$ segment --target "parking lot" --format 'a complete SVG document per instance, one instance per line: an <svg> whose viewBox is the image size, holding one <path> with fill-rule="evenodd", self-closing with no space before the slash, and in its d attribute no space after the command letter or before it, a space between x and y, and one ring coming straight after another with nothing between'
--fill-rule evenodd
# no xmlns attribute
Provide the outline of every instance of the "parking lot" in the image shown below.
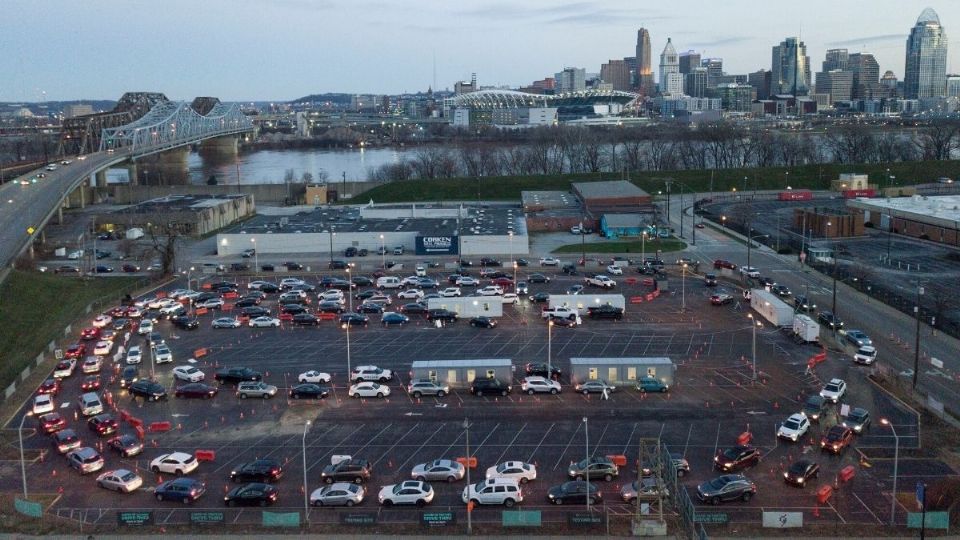
<svg viewBox="0 0 960 540"><path fill-rule="evenodd" d="M115 382L121 366L107 359L104 372L116 405L145 423L171 422L171 431L145 432L145 450L141 456L123 460L103 446L72 411L82 375L68 377L56 401L86 444L103 447L108 469L125 467L144 476L144 488L126 496L96 488L93 477L81 477L50 449L47 437L37 432L24 440L28 449L49 451L26 468L30 491L60 494L51 512L89 524L114 524L116 509L154 509L156 523L179 524L191 520L180 504L153 500L151 490L162 479L148 470L152 458L171 451L213 450L216 459L202 463L193 476L206 482L207 492L192 509L222 508L231 468L255 458L272 457L284 464L278 507L294 511L303 508L304 448L308 491L320 486L319 472L335 454L369 459L374 471L366 501L349 511L374 513L380 523L418 523L419 509L381 509L375 500L378 487L408 478L415 463L467 455L467 439L479 466L470 472L476 480L489 465L517 459L537 465L538 479L524 487L523 509L542 509L544 523L566 523L565 510L549 505L545 491L567 479L566 466L586 456L624 455L634 464L642 439L659 439L690 462L692 472L681 481L695 502L697 485L716 476L710 465L716 452L735 444L740 433L750 432L763 458L745 474L758 484L758 496L748 503L727 503L718 508L697 503L699 512L723 512L730 522L758 523L763 509L802 511L809 520L878 524L889 519L892 462L880 459L861 467L861 452L884 454L895 442L878 418L887 417L895 425L902 449L918 445L918 423L912 412L865 380L866 370L834 355L810 372L806 360L820 348L796 345L781 332L765 326L756 333L757 363L754 377L751 328L747 305L711 306L702 278L669 268L670 290L648 302L649 285L625 283L635 272L619 277L618 292L645 300L628 306L623 321L586 319L580 327L549 329L539 316L540 304L505 305L501 324L495 329L473 328L464 321L439 328L420 318L403 327L380 327L374 314L369 327L349 330L350 366L372 364L395 371L388 398L354 399L347 398L347 331L328 320L315 327L210 329L210 321L222 313L200 314L201 327L193 331L178 330L164 320L157 325L174 355L173 363L156 367L156 379L170 391L177 386L170 370L205 352L193 362L213 385L213 372L223 366L243 366L263 372L265 381L281 389L274 400L240 400L227 385L212 400L170 399L158 403L132 399ZM776 427L826 381L840 375L851 385L844 402L870 410L875 424L838 458L819 453L819 436L838 419L830 413L797 444L776 440ZM477 397L456 389L443 398L414 398L405 392L412 360L512 358L514 393L504 397ZM666 394L644 394L621 386L606 399L574 393L567 377L570 357L625 357L669 357L678 365L675 384ZM832 483L841 468L854 464L858 474L826 504L817 506L813 486L801 489L785 487L781 473L800 456L817 459L823 468L819 483ZM559 395L526 395L519 392L524 362L545 362L549 348L552 362L564 370ZM285 391L296 384L297 375L312 368L333 374L330 396L323 400L287 400ZM430 508L455 511L459 523L466 520L462 480L452 485L433 483L438 495ZM599 482L606 507L627 514L633 508L619 502L619 488L637 478L634 466L625 466L615 481ZM915 478L953 473L936 459L900 463L900 474ZM531 285L531 292L559 293L582 278L555 274L550 285ZM345 511L317 507L309 512L310 523L339 523ZM230 509L224 519L237 523L260 523L259 511ZM474 522L499 524L501 507L475 509ZM5 474L0 484L8 492L19 489L19 477ZM275 309L276 294L262 304ZM16 428L23 411L6 425ZM720 285L739 296L735 285ZM128 346L143 340L134 334ZM135 432L125 423L123 433Z"/></svg>

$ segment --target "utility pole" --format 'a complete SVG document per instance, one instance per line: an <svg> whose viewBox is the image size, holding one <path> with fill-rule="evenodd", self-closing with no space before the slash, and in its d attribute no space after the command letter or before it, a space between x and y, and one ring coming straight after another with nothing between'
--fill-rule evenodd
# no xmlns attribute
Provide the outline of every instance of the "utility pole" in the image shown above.
<svg viewBox="0 0 960 540"><path fill-rule="evenodd" d="M924 294L924 290L919 280L918 279L917 287L916 304L914 310L916 322L915 339L915 347L914 364L912 382L912 387L915 391L918 382L920 334L920 305L921 295Z"/></svg>

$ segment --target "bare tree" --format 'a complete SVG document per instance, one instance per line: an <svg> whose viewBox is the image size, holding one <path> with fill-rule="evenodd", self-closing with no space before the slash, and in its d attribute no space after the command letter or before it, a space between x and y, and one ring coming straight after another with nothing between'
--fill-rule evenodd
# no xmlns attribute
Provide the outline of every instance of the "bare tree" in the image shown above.
<svg viewBox="0 0 960 540"><path fill-rule="evenodd" d="M930 123L929 126L919 131L916 143L925 160L949 160L960 144L960 126L953 120L938 120Z"/></svg>
<svg viewBox="0 0 960 540"><path fill-rule="evenodd" d="M178 246L181 242L183 232L179 224L169 220L169 216L161 214L155 214L153 220L144 227L149 243L145 253L159 256L162 275L168 275L174 272L174 265L176 261L176 254Z"/></svg>

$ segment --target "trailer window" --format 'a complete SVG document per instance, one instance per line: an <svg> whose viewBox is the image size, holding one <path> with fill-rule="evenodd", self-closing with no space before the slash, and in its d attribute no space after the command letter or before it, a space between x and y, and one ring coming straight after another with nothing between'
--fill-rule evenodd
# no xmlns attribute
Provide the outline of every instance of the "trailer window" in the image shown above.
<svg viewBox="0 0 960 540"><path fill-rule="evenodd" d="M457 370L455 369L449 369L448 372L447 379L447 383L453 384L457 383Z"/></svg>
<svg viewBox="0 0 960 540"><path fill-rule="evenodd" d="M468 369L467 372L467 383L472 383L476 378L476 371L473 369Z"/></svg>
<svg viewBox="0 0 960 540"><path fill-rule="evenodd" d="M637 379L637 368L635 367L628 367L627 370L627 380L628 380L632 381Z"/></svg>
<svg viewBox="0 0 960 540"><path fill-rule="evenodd" d="M487 379L494 379L495 377L495 370L491 369L486 371L486 375Z"/></svg>
<svg viewBox="0 0 960 540"><path fill-rule="evenodd" d="M432 370L428 371L428 377L430 381L436 382L437 378L437 371L435 370Z"/></svg>
<svg viewBox="0 0 960 540"><path fill-rule="evenodd" d="M647 370L647 376L652 378L656 378L656 368L654 367L648 367Z"/></svg>
<svg viewBox="0 0 960 540"><path fill-rule="evenodd" d="M592 367L588 369L588 379L591 380L597 380L598 378L598 368Z"/></svg>
<svg viewBox="0 0 960 540"><path fill-rule="evenodd" d="M618 368L616 367L608 367L608 371L607 378L608 381L614 381L619 380L618 373Z"/></svg>

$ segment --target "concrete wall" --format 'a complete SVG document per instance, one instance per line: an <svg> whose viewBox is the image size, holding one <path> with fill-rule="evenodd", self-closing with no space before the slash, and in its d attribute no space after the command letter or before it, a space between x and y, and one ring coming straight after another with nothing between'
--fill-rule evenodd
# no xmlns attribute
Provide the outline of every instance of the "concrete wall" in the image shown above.
<svg viewBox="0 0 960 540"><path fill-rule="evenodd" d="M217 235L217 255L237 255L250 248L255 248L259 254L276 253L330 253L331 237L329 233L273 234L260 233L253 234L230 233ZM381 246L380 233L338 232L332 236L334 254L341 254L346 247L366 248L371 254L376 254ZM391 257L393 246L403 245L409 254L414 250L416 231L383 233L385 246L389 251L387 257Z"/></svg>
<svg viewBox="0 0 960 540"><path fill-rule="evenodd" d="M461 236L461 248L463 256L476 255L486 255L490 254L507 255L511 253L515 255L522 255L529 254L529 237L522 235L514 235L511 242L509 235L478 235L474 236Z"/></svg>
<svg viewBox="0 0 960 540"><path fill-rule="evenodd" d="M288 199L293 199L295 204L304 204L306 184L244 184L239 186L235 184L211 186L205 185L181 185L143 186L115 185L97 188L97 192L104 196L110 195L114 203L121 204L137 203L164 195L208 194L213 195L244 193L252 194L258 203L285 204ZM342 200L344 192L355 195L374 187L376 183L355 182L346 184L338 183L328 183L328 190L336 190Z"/></svg>
<svg viewBox="0 0 960 540"><path fill-rule="evenodd" d="M467 323L466 319L478 316L497 317L502 317L503 313L503 305L501 297L495 296L490 297L470 297L432 298L428 300L428 309L446 309L457 313Z"/></svg>

